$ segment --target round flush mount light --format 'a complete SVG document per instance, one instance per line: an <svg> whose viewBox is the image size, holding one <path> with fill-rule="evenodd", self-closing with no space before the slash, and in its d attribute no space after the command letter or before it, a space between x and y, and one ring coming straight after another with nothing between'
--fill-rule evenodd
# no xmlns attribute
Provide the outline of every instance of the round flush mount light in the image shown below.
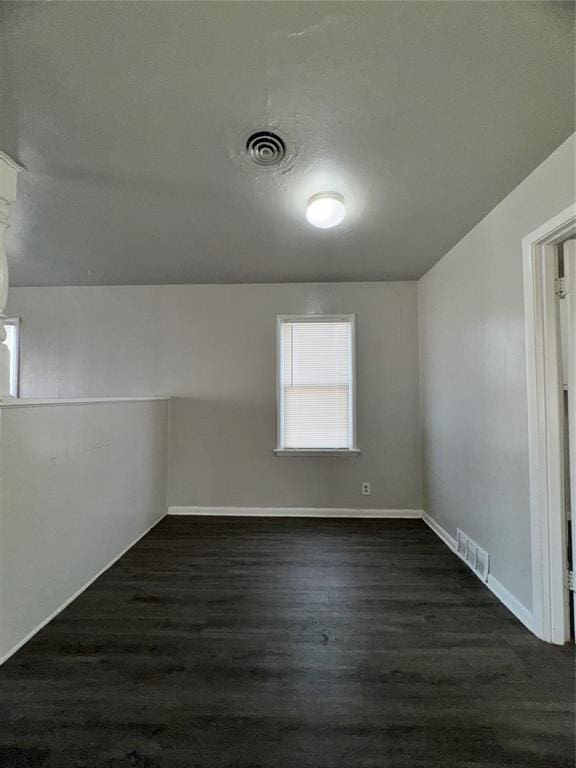
<svg viewBox="0 0 576 768"><path fill-rule="evenodd" d="M306 212L306 217L309 223L316 227L324 229L331 228L341 223L345 217L346 213L343 197L337 193L330 192L328 193L321 193L313 196L309 201Z"/></svg>

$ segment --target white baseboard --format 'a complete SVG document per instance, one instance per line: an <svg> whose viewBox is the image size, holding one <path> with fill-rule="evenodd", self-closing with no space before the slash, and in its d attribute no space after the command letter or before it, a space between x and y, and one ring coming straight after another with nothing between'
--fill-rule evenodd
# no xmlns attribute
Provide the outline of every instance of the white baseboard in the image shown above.
<svg viewBox="0 0 576 768"><path fill-rule="evenodd" d="M0 666L4 663L22 647L34 636L76 599L106 571L122 557L160 522L166 517L166 512L144 531L140 534L126 547L106 565L101 569L92 577L79 589L67 599L55 610L4 655L0 659Z"/></svg>
<svg viewBox="0 0 576 768"><path fill-rule="evenodd" d="M423 512L422 517L423 520L433 531L451 550L456 551L456 540L438 523L426 512Z"/></svg>
<svg viewBox="0 0 576 768"><path fill-rule="evenodd" d="M532 612L525 606L496 579L492 574L488 574L487 582L480 580L504 605L510 611L534 634L534 618ZM428 513L422 512L422 519L441 540L456 554L456 540L435 520ZM473 569L469 565L470 570L475 573ZM464 559L460 558L463 562L467 564Z"/></svg>
<svg viewBox="0 0 576 768"><path fill-rule="evenodd" d="M454 552L456 548L455 539L436 521L428 513L418 510L327 508L227 507L172 506L168 508L168 515L214 516L283 517L365 518L412 519L422 519L441 540ZM0 666L5 662L30 640L37 633L78 597L159 523L166 516L163 515L137 537L116 556L20 641L7 653L0 658ZM532 612L518 600L490 573L486 586L530 631L534 633L534 621Z"/></svg>
<svg viewBox="0 0 576 768"><path fill-rule="evenodd" d="M487 586L490 590L529 630L535 634L535 628L533 613L500 583L492 574L488 574Z"/></svg>
<svg viewBox="0 0 576 768"><path fill-rule="evenodd" d="M385 518L420 519L423 514L421 510L369 509L336 508L272 507L215 507L193 506L171 506L168 511L168 515L216 516L279 517L310 517L343 518Z"/></svg>

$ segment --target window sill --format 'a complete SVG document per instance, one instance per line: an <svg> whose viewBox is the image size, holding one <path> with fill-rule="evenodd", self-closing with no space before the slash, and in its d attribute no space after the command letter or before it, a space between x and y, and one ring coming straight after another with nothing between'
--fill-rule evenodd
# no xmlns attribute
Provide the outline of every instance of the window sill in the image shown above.
<svg viewBox="0 0 576 768"><path fill-rule="evenodd" d="M330 457L339 456L348 457L359 456L361 453L360 449L304 449L282 448L278 448L273 450L276 456L301 457L323 457L321 456Z"/></svg>

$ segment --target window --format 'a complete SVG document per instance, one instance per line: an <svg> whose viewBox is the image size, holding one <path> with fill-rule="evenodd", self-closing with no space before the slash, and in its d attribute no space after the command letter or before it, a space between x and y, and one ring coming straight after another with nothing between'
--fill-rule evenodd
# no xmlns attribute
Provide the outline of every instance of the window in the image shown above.
<svg viewBox="0 0 576 768"><path fill-rule="evenodd" d="M353 315L339 316L282 316L278 318L278 453L296 454L300 452L358 453L355 443L355 320Z"/></svg>
<svg viewBox="0 0 576 768"><path fill-rule="evenodd" d="M10 355L10 368L9 395L12 397L18 397L19 393L19 362L20 340L20 318L5 318L4 325L6 332L6 338L5 343L8 348Z"/></svg>

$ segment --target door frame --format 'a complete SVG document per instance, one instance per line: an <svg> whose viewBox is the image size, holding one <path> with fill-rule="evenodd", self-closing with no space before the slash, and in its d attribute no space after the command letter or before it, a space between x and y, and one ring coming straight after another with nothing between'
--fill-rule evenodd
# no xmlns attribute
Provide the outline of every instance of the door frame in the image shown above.
<svg viewBox="0 0 576 768"><path fill-rule="evenodd" d="M562 644L570 638L569 597L567 586L567 555L563 450L562 382L560 378L560 335L555 293L555 273L554 246L576 233L576 205L572 205L528 235L523 240L523 261L527 378L531 537L533 612L533 629L536 635L547 642Z"/></svg>

